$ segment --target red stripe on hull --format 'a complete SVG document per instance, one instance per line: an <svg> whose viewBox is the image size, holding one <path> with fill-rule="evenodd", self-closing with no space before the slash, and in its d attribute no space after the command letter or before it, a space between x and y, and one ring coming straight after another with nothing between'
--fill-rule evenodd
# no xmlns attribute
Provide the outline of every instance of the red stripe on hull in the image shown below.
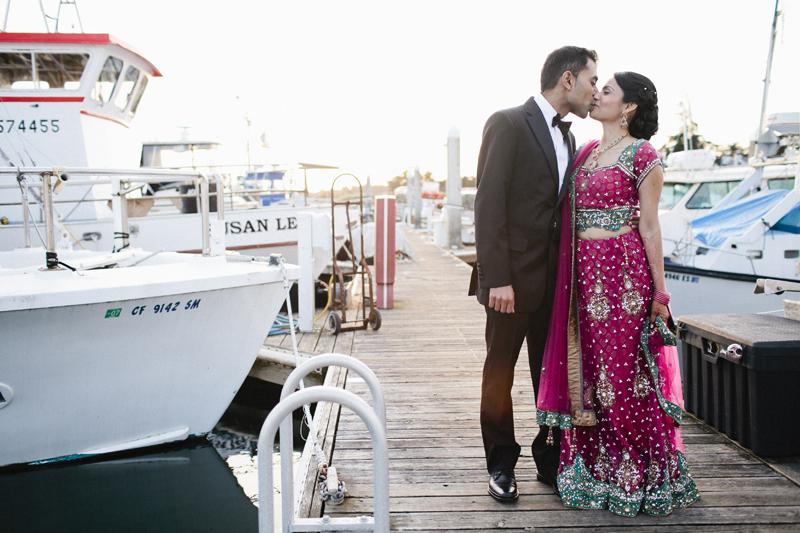
<svg viewBox="0 0 800 533"><path fill-rule="evenodd" d="M37 96L35 97L0 97L0 102L32 102L36 103L51 102L83 102L84 97L41 97Z"/></svg>
<svg viewBox="0 0 800 533"><path fill-rule="evenodd" d="M295 246L298 244L296 240L291 242L285 242L265 244L252 245L232 246L227 246L226 250L236 251L240 251L252 249L258 249L275 247L290 246ZM189 250L181 251L178 253L202 253L202 250L199 249L195 250Z"/></svg>

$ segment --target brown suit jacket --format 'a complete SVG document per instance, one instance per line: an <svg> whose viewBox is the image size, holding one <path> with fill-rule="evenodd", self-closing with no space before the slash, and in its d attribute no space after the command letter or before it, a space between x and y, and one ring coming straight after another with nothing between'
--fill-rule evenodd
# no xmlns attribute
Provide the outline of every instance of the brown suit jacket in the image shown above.
<svg viewBox="0 0 800 533"><path fill-rule="evenodd" d="M557 159L548 125L532 96L524 105L496 112L488 120L484 129L477 170L477 193L475 199L475 232L477 259L473 269L469 292L476 295L481 304L488 305L490 288L512 285L515 293L515 312L534 312L540 305L545 295L553 293L557 268L561 217L560 207L568 187L563 186L559 195ZM570 158L566 172L570 173L575 150L575 139L570 131L569 138Z"/></svg>

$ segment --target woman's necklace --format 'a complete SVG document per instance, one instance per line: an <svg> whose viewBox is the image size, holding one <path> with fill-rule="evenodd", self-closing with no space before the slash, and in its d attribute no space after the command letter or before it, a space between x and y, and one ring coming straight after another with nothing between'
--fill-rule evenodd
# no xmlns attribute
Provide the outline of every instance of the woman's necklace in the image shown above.
<svg viewBox="0 0 800 533"><path fill-rule="evenodd" d="M584 165L586 169L591 171L597 167L598 161L599 156L605 152L618 144L625 138L629 135L627 132L615 140L610 144L601 150L599 149L599 145L593 150L588 163Z"/></svg>

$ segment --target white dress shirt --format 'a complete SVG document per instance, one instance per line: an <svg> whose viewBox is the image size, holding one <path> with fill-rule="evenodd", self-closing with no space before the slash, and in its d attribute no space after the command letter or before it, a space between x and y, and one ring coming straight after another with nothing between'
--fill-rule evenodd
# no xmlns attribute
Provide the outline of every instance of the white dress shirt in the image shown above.
<svg viewBox="0 0 800 533"><path fill-rule="evenodd" d="M548 126L557 157L559 191L560 193L569 160L569 147L568 140L557 126L552 126L552 119L556 116L557 112L541 93L533 97L539 107Z"/></svg>

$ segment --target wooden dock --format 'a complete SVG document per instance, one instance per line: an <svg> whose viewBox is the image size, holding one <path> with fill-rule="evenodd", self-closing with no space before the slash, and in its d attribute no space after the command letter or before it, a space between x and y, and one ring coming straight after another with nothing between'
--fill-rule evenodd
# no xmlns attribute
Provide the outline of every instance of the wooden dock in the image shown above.
<svg viewBox="0 0 800 533"><path fill-rule="evenodd" d="M391 531L580 531L622 531L672 532L695 531L800 531L800 476L796 459L769 463L687 414L683 430L687 458L702 499L689 508L676 510L670 517L618 517L609 512L567 509L548 487L536 481L536 471L528 446L536 432L533 394L525 357L521 357L513 393L517 436L523 451L516 470L521 496L515 503L500 504L487 495L487 477L479 424L480 382L485 351L483 310L472 297L466 296L470 267L430 243L427 235L406 230L417 259L396 264L395 309L382 311L382 328L330 336L327 332L302 335L300 350L315 353L334 351L352 354L368 365L379 378L386 398L389 453ZM327 405L319 435L349 493L343 505L321 509L315 498L306 497L306 516L372 515L372 453L368 433L356 414ZM364 382L351 372L341 371L325 380L371 401ZM272 341L291 348L289 336Z"/></svg>

